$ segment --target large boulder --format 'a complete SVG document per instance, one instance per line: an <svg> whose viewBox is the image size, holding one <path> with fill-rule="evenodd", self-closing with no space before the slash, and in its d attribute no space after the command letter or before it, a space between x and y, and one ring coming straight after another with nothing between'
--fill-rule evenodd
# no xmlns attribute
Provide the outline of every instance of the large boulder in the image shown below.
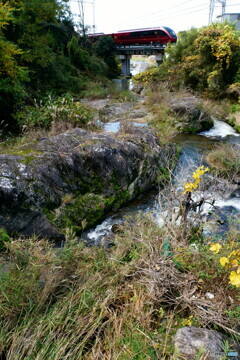
<svg viewBox="0 0 240 360"><path fill-rule="evenodd" d="M179 97L174 96L171 100L169 105L170 109L173 113L177 114L178 118L178 127L180 131L190 133L195 133L207 130L209 130L214 124L213 118L210 115L203 107L202 101L195 96Z"/></svg>
<svg viewBox="0 0 240 360"><path fill-rule="evenodd" d="M136 130L134 134L115 137L101 133L91 133L78 128L68 132L30 144L13 149L7 154L0 155L0 227L4 227L10 234L21 234L27 236L37 235L57 240L64 238L64 229L71 226L78 234L86 227L92 226L102 218L108 210L118 207L153 186L160 177L164 178L169 164L175 157L175 146L169 146L163 147L152 133L146 130Z"/></svg>
<svg viewBox="0 0 240 360"><path fill-rule="evenodd" d="M189 326L179 329L177 332L174 339L175 349L175 359L196 360L201 357L199 356L204 353L204 359L209 360L220 360L225 355L223 350L224 348L224 344L226 341L225 337L217 331L194 327L195 326Z"/></svg>

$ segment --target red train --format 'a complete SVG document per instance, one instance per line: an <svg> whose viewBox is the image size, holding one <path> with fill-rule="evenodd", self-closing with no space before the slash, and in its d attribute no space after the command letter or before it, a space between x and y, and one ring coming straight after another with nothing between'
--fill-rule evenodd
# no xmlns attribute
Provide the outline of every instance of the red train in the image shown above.
<svg viewBox="0 0 240 360"><path fill-rule="evenodd" d="M114 40L117 45L141 45L158 44L165 45L169 42L175 43L177 41L177 37L174 31L168 27L163 26L165 27L146 28L129 30L119 31L117 33L107 34L102 33L94 34L89 35L89 38L94 41L95 40L102 36L111 36Z"/></svg>

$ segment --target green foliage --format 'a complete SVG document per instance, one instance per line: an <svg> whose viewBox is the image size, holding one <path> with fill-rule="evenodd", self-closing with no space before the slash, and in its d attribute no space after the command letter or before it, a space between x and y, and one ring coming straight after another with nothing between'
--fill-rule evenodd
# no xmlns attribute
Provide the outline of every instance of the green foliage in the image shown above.
<svg viewBox="0 0 240 360"><path fill-rule="evenodd" d="M69 92L79 96L86 88L87 82L95 80L101 82L100 77L112 76L114 71L114 49L110 47L108 53L97 55L92 46L82 39L75 31L67 1L49 0L12 0L6 1L0 0L0 113L8 131L19 131L19 127L15 120L14 115L16 111L33 102L32 98L40 99L50 92L59 95Z"/></svg>
<svg viewBox="0 0 240 360"><path fill-rule="evenodd" d="M49 129L54 123L63 122L68 123L76 127L81 127L85 125L91 121L93 117L91 110L84 105L78 102L74 102L73 97L69 94L65 94L67 95L57 98L53 98L49 95L46 101L38 104L35 99L35 106L29 106L25 107L23 111L17 113L16 118L18 123L21 128L31 129L32 128L38 128Z"/></svg>
<svg viewBox="0 0 240 360"><path fill-rule="evenodd" d="M141 72L133 77L134 82L138 82L142 83L146 85L148 84L152 84L159 81L161 79L161 75L158 68L151 68L149 69L148 69L143 72Z"/></svg>
<svg viewBox="0 0 240 360"><path fill-rule="evenodd" d="M116 58L116 52L115 45L114 41L111 36L101 36L95 45L95 49L96 55L104 60L108 67L108 69L107 73L110 78L114 78L120 74L120 70L117 63Z"/></svg>
<svg viewBox="0 0 240 360"><path fill-rule="evenodd" d="M11 240L9 236L5 230L6 229L0 228L0 251L5 249L6 247L6 243L10 242L10 240Z"/></svg>
<svg viewBox="0 0 240 360"><path fill-rule="evenodd" d="M186 86L198 91L200 91L214 98L223 97L228 86L233 83L239 81L240 51L240 41L239 32L234 29L233 25L220 23L216 23L206 27L180 32L178 36L178 42L174 45L169 45L166 49L166 55L162 64L160 65L158 73L156 72L153 77L155 78L167 80L172 87L178 88L182 86Z"/></svg>
<svg viewBox="0 0 240 360"><path fill-rule="evenodd" d="M24 87L22 84L23 81L28 81L28 73L27 69L20 65L19 57L24 53L18 46L18 45L8 40L5 36L6 29L10 23L13 19L13 12L14 8L8 3L3 4L3 1L0 1L0 111L1 115L4 120L8 119L10 112L13 112L26 95ZM9 125L6 122L5 125Z"/></svg>

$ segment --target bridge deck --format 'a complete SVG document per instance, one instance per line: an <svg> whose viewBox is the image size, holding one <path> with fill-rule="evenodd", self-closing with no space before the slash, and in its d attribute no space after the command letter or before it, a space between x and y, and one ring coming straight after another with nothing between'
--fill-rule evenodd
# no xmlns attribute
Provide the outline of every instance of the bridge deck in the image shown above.
<svg viewBox="0 0 240 360"><path fill-rule="evenodd" d="M130 46L124 45L120 45L116 46L117 54L118 55L150 55L163 54L165 49L165 45L151 44L147 45L128 45Z"/></svg>

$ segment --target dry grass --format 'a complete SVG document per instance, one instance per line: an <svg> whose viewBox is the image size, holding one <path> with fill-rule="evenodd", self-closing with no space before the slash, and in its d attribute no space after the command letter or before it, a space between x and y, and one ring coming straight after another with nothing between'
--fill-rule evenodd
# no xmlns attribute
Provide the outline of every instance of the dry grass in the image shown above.
<svg viewBox="0 0 240 360"><path fill-rule="evenodd" d="M154 359L170 359L173 353L172 337L178 328L188 324L221 329L227 333L238 334L238 312L236 308L239 301L239 291L228 284L228 273L220 267L218 259L208 250L209 246L201 243L201 236L197 245L190 245L192 235L188 232L188 243L182 237L182 229L176 226L170 233L168 228L159 229L148 217L127 220L113 240L115 245L112 249L94 248L87 248L75 241L72 233L64 249L54 249L46 242L41 242L23 240L10 243L5 259L10 260L11 264L6 274L7 278L2 277L0 290L1 348L8 360L79 359L99 360ZM214 300L206 297L206 292L214 293Z"/></svg>
<svg viewBox="0 0 240 360"><path fill-rule="evenodd" d="M219 145L215 146L215 148L207 154L206 159L209 164L217 170L220 176L223 176L228 179L231 180L240 176L240 153L238 147L235 146L227 143L222 143Z"/></svg>

